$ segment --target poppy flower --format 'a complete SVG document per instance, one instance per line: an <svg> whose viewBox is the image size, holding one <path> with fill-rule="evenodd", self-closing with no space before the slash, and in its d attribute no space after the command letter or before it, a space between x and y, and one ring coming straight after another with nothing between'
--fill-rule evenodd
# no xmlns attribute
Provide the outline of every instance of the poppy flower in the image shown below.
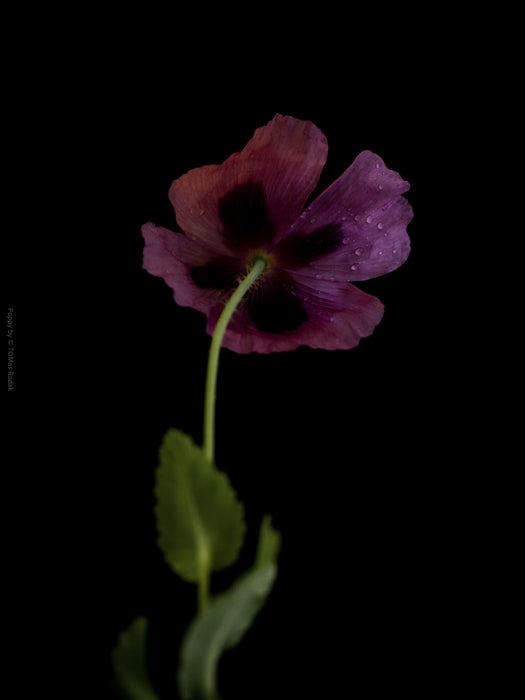
<svg viewBox="0 0 525 700"><path fill-rule="evenodd" d="M353 283L384 275L399 267L409 256L410 244L406 229L413 215L411 206L402 195L410 187L397 173L387 168L381 158L369 151L361 152L347 170L303 210L304 205L316 186L327 156L328 144L324 134L311 122L277 114L266 126L257 129L245 148L219 165L209 165L191 170L173 182L168 195L175 210L177 223L184 233L174 232L147 222L141 229L145 240L144 267L149 273L163 278L174 291L175 302L207 314L207 332L212 333L222 309L256 257L264 256L268 267L240 303L226 330L222 345L239 353L287 351L302 345L327 349L348 349L356 346L360 339L370 335L383 316L383 305L378 299L359 290Z"/></svg>

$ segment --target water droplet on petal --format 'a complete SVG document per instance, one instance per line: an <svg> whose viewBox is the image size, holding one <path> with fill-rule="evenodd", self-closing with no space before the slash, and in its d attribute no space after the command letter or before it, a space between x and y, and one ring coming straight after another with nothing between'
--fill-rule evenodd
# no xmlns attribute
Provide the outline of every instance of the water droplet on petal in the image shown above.
<svg viewBox="0 0 525 700"><path fill-rule="evenodd" d="M334 316L330 316L328 320L329 320L330 323L333 323L335 319Z"/></svg>
<svg viewBox="0 0 525 700"><path fill-rule="evenodd" d="M356 263L355 263L350 266L350 269L354 271L358 269L359 267L360 266Z"/></svg>
<svg viewBox="0 0 525 700"><path fill-rule="evenodd" d="M378 170L380 167L380 163L378 162L376 162L375 166Z"/></svg>
<svg viewBox="0 0 525 700"><path fill-rule="evenodd" d="M347 218L348 217L344 216L342 218L341 216L341 221L343 222L347 220Z"/></svg>
<svg viewBox="0 0 525 700"><path fill-rule="evenodd" d="M360 256L363 252L363 248L356 248L354 252L356 254L354 255Z"/></svg>
<svg viewBox="0 0 525 700"><path fill-rule="evenodd" d="M378 251L378 255L381 256L383 255L383 251L379 250L381 251Z"/></svg>
<svg viewBox="0 0 525 700"><path fill-rule="evenodd" d="M382 223L379 223L378 222L377 227L380 231L383 227L383 224Z"/></svg>
<svg viewBox="0 0 525 700"><path fill-rule="evenodd" d="M383 190L383 185L380 184L378 187L379 190Z"/></svg>
<svg viewBox="0 0 525 700"><path fill-rule="evenodd" d="M315 279L319 280L320 279L323 277L319 274L316 274L315 277Z"/></svg>
<svg viewBox="0 0 525 700"><path fill-rule="evenodd" d="M348 245L349 240L346 237L342 239L342 245Z"/></svg>
<svg viewBox="0 0 525 700"><path fill-rule="evenodd" d="M370 224L372 221L372 217L370 216L369 215L366 219L366 223Z"/></svg>
<svg viewBox="0 0 525 700"><path fill-rule="evenodd" d="M359 215L355 215L354 217L354 221L357 221L355 222L359 221L360 217Z"/></svg>
<svg viewBox="0 0 525 700"><path fill-rule="evenodd" d="M203 216L205 214L205 210L201 208L199 211L199 216Z"/></svg>

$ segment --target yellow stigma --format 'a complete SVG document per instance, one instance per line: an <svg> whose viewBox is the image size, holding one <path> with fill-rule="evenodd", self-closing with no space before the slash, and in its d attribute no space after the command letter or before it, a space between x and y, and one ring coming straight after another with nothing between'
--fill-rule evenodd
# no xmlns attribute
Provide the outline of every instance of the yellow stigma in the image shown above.
<svg viewBox="0 0 525 700"><path fill-rule="evenodd" d="M263 260L266 266L263 275L273 266L275 260L273 255L259 249L251 252L247 259L247 271L251 270L257 261Z"/></svg>

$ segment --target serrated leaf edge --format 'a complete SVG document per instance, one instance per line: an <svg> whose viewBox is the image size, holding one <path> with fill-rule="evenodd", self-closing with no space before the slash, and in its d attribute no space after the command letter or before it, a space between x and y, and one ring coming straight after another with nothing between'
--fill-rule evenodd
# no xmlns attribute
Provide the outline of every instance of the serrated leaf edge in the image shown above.
<svg viewBox="0 0 525 700"><path fill-rule="evenodd" d="M159 476L165 469L169 469L165 451L172 452L169 442L169 435L175 436L185 441L190 451L196 455L200 453L196 459L201 459L201 465L205 465L217 479L221 489L230 492L239 525L239 535L231 546L231 554L227 561L219 563L213 561L214 553L212 541L206 532L197 503L191 495L189 504L195 526L195 536L197 552L196 556L198 573L190 575L171 558L169 554L171 540L169 534L158 525L158 543L169 566L184 580L195 583L213 571L219 570L231 565L236 561L243 543L246 529L244 518L244 506L238 499L237 494L227 475L206 459L202 452L202 448L198 446L190 436L179 430L172 428L167 431L163 439L159 452L159 463L155 487L155 494L157 501L155 507L155 512L157 523L161 523L161 503L163 496L160 491ZM186 494L192 494L192 489L182 468L180 474L181 478L186 480Z"/></svg>

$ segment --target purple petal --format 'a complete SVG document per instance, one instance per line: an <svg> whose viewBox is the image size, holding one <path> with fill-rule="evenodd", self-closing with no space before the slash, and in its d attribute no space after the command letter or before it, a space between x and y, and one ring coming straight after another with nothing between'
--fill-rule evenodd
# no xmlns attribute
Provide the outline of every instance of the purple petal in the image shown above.
<svg viewBox="0 0 525 700"><path fill-rule="evenodd" d="M313 238L317 232L331 229L332 239L341 242L325 255L312 257L307 263L303 274L319 279L328 279L332 277L339 280L360 281L383 275L397 268L408 258L411 243L405 230L413 215L411 205L400 194L409 189L409 184L401 179L399 174L386 168L383 161L370 151L365 151L358 156L350 167L310 205L289 230L287 239ZM280 243L280 247L286 246L286 238Z"/></svg>
<svg viewBox="0 0 525 700"><path fill-rule="evenodd" d="M143 261L143 267L151 274L162 278L174 291L175 302L182 306L188 306L207 314L219 303L223 293L207 286L199 286L192 275L192 270L197 270L210 263L209 251L180 233L176 233L162 227L158 227L151 223L147 223L142 228L142 232L145 242Z"/></svg>
<svg viewBox="0 0 525 700"><path fill-rule="evenodd" d="M220 165L211 165L193 169L173 182L170 191L170 198L175 210L178 224L189 237L202 243L219 255L227 255L243 246L242 236L251 237L256 228L256 240L245 242L259 244L261 235L265 243L269 236L287 230L297 217L317 183L326 159L328 146L324 134L312 123L277 114L267 125L256 130L252 138L240 153L235 153Z"/></svg>
<svg viewBox="0 0 525 700"><path fill-rule="evenodd" d="M294 291L295 298L299 299L307 319L295 329L279 333L265 332L257 328L250 314L250 304L246 303L240 307L230 322L223 341L224 346L238 353L248 353L252 352L267 353L293 350L304 345L319 349L333 350L354 348L362 338L369 336L383 316L383 304L376 298L366 294L348 283L332 283L321 289L317 287L309 287L305 284L297 284ZM216 306L208 318L208 332L212 334L221 308Z"/></svg>

